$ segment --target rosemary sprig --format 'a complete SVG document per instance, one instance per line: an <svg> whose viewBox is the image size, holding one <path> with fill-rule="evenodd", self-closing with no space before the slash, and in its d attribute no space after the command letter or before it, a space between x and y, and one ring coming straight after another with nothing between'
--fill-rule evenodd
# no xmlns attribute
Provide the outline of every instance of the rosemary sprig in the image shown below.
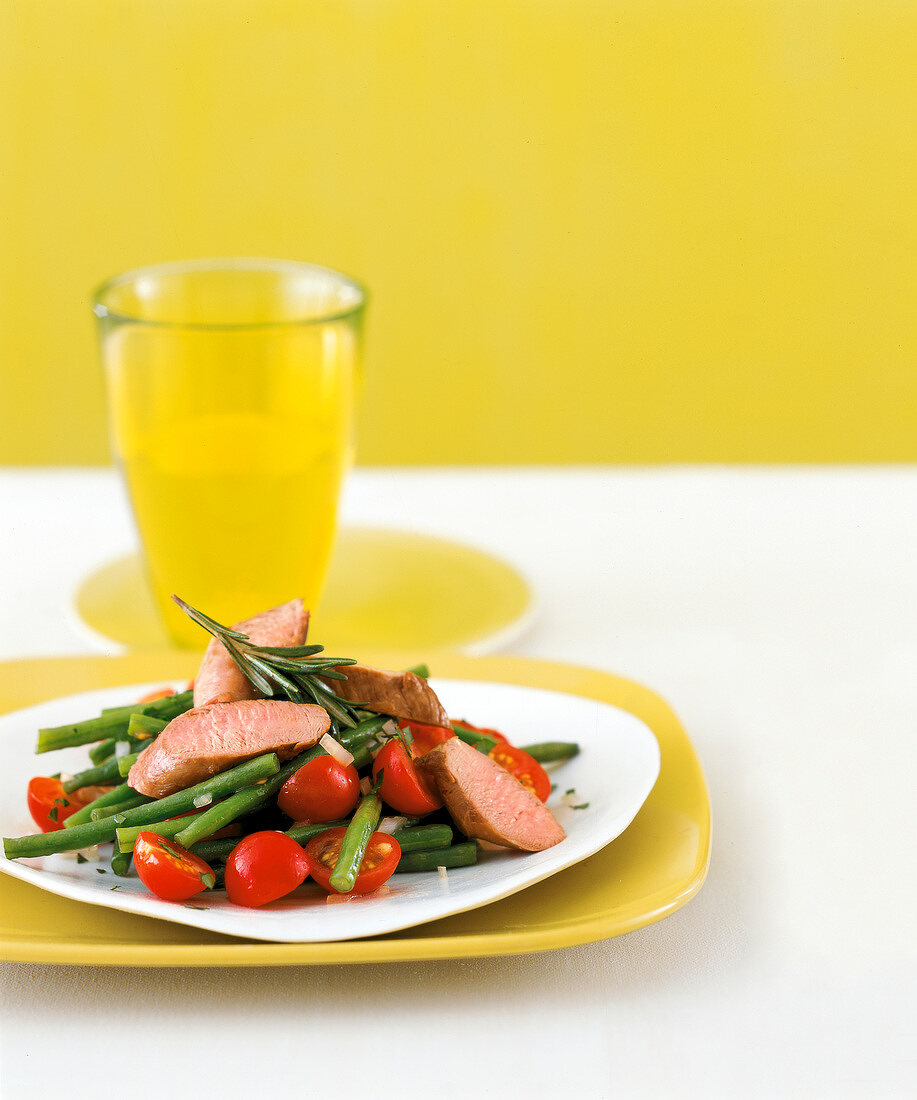
<svg viewBox="0 0 917 1100"><path fill-rule="evenodd" d="M317 645L290 647L258 646L245 634L227 627L189 605L175 594L171 598L187 615L221 642L239 668L258 691L267 696L283 695L292 702L315 702L327 711L332 720L332 733L343 727L353 728L357 725L359 706L342 699L321 679L342 680L347 677L336 669L340 666L356 664L356 659L321 656L324 647Z"/></svg>

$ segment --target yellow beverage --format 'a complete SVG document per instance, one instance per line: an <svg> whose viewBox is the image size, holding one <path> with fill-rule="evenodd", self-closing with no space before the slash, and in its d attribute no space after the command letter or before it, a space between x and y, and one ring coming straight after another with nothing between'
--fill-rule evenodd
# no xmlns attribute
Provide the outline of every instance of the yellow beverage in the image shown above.
<svg viewBox="0 0 917 1100"><path fill-rule="evenodd" d="M333 544L339 493L350 459L355 380L359 366L359 300L355 310L334 309L327 299L284 293L258 269L200 294L187 286L144 299L142 277L128 302L109 294L108 312L102 320L101 347L108 383L112 444L122 470L143 544L151 585L171 636L182 645L199 646L206 640L200 628L186 619L170 600L172 592L219 620L228 623L299 595L314 607L324 581Z"/></svg>

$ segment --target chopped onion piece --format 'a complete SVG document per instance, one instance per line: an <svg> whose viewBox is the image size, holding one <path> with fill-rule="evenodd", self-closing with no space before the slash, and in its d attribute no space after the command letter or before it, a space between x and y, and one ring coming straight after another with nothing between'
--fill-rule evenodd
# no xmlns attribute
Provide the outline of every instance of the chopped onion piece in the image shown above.
<svg viewBox="0 0 917 1100"><path fill-rule="evenodd" d="M391 737L401 737L401 730L394 720L390 719L382 726L382 731Z"/></svg>
<svg viewBox="0 0 917 1100"><path fill-rule="evenodd" d="M360 781L360 790L363 795L369 794L372 789L372 782L369 777L363 777Z"/></svg>
<svg viewBox="0 0 917 1100"><path fill-rule="evenodd" d="M193 799L193 804L196 809L200 809L211 804L213 801L213 794L205 793L198 796Z"/></svg>
<svg viewBox="0 0 917 1100"><path fill-rule="evenodd" d="M115 758L119 759L131 753L131 746L129 741L117 741L115 747Z"/></svg>
<svg viewBox="0 0 917 1100"><path fill-rule="evenodd" d="M334 738L329 734L326 733L319 741L319 746L329 755L334 758L337 762L343 766L347 766L353 763L354 758L352 754L346 749Z"/></svg>
<svg viewBox="0 0 917 1100"><path fill-rule="evenodd" d="M383 818L377 827L377 831L391 835L405 826L408 820L406 816L390 816Z"/></svg>
<svg viewBox="0 0 917 1100"><path fill-rule="evenodd" d="M100 862L99 844L96 844L86 848L78 850L69 850L65 852L57 853L53 858L64 860L80 861L80 856L83 862Z"/></svg>
<svg viewBox="0 0 917 1100"><path fill-rule="evenodd" d="M440 879L447 880L448 878L448 871L446 867L440 864L437 868L437 872L440 878Z"/></svg>

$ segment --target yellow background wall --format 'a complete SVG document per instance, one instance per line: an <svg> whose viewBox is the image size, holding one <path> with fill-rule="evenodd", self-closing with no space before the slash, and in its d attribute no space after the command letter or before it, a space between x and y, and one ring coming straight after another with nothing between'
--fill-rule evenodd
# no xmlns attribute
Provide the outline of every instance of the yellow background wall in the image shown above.
<svg viewBox="0 0 917 1100"><path fill-rule="evenodd" d="M909 0L761 0L481 0L291 0L0 0L0 462L105 462L104 403L87 300L95 283L114 272L149 262L204 255L267 255L319 261L361 277L372 290L367 381L359 458L364 463L458 462L890 460L917 459L914 289L917 248L917 6Z"/></svg>

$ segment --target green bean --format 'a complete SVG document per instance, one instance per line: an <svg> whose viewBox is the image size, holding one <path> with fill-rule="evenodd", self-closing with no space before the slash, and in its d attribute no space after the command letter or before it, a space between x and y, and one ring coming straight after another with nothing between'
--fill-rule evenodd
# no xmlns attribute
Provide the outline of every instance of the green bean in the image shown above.
<svg viewBox="0 0 917 1100"><path fill-rule="evenodd" d="M67 818L64 824L65 830L88 822L92 819L91 815L93 810L115 804L135 794L127 783L123 783L108 792L103 794ZM153 801L145 796L137 796L144 797L146 801Z"/></svg>
<svg viewBox="0 0 917 1100"><path fill-rule="evenodd" d="M126 739L132 740L134 749L141 748L165 728L168 723L163 720L135 711L129 717L126 731ZM94 765L99 765L109 760L115 753L119 739L112 737L100 742L89 751L89 757Z"/></svg>
<svg viewBox="0 0 917 1100"><path fill-rule="evenodd" d="M261 787L257 786L241 790L229 796L217 804L210 807L200 814L186 820L184 828L175 835L176 841L184 847L189 848L196 842L209 836L230 824L237 818L261 805L266 800Z"/></svg>
<svg viewBox="0 0 917 1100"><path fill-rule="evenodd" d="M241 836L201 840L192 845L191 851L210 864L212 859L225 860L244 837ZM287 830L287 835L303 846L311 839L331 829L348 825L347 819L324 823L299 825Z"/></svg>
<svg viewBox="0 0 917 1100"><path fill-rule="evenodd" d="M106 738L118 740L119 735L126 733L128 718L118 714L109 714L67 726L39 729L36 753L43 753L61 748L84 744Z"/></svg>
<svg viewBox="0 0 917 1100"><path fill-rule="evenodd" d="M380 732L391 719L385 715L373 715L362 720L353 728L340 730L336 738L347 750L352 751L352 746L362 744L370 737Z"/></svg>
<svg viewBox="0 0 917 1100"><path fill-rule="evenodd" d="M571 758L579 753L579 745L575 743L553 742L548 742L523 746L519 747L540 763L548 763Z"/></svg>
<svg viewBox="0 0 917 1100"><path fill-rule="evenodd" d="M113 849L111 859L111 869L114 874L120 877L128 877L132 862L132 852L121 852L116 845Z"/></svg>
<svg viewBox="0 0 917 1100"><path fill-rule="evenodd" d="M127 720L134 713L140 713L168 721L193 707L193 690L186 691L144 703L115 708L109 713L120 712Z"/></svg>
<svg viewBox="0 0 917 1100"><path fill-rule="evenodd" d="M393 837L399 844L403 853L425 850L448 848L452 841L453 831L449 826L444 824L413 827L404 827L394 832Z"/></svg>
<svg viewBox="0 0 917 1100"><path fill-rule="evenodd" d="M457 737L486 755L496 746L497 741L487 735L466 728L460 725L453 724L452 728Z"/></svg>
<svg viewBox="0 0 917 1100"><path fill-rule="evenodd" d="M141 825L119 827L116 831L115 844L123 852L129 852L133 850L137 837L143 832L151 832L161 837L172 838L186 827L193 818L187 814L179 817Z"/></svg>
<svg viewBox="0 0 917 1100"><path fill-rule="evenodd" d="M41 856L59 852L82 849L113 839L116 826L113 817L102 821L92 821L69 828L65 828L47 833L32 834L17 838L3 838L4 853L8 859Z"/></svg>
<svg viewBox="0 0 917 1100"><path fill-rule="evenodd" d="M133 764L139 759L140 752L132 752L117 759L118 772L121 777L127 777Z"/></svg>
<svg viewBox="0 0 917 1100"><path fill-rule="evenodd" d="M97 765L102 763L114 755L117 743L117 739L113 737L109 737L99 742L89 750L89 758L93 765Z"/></svg>
<svg viewBox="0 0 917 1100"><path fill-rule="evenodd" d="M118 826L127 825L140 825L158 822L198 808L195 804L195 800L210 794L214 801L263 780L267 780L258 790L266 790L280 773L280 763L275 753L267 753L218 774L193 786L118 816L124 819L117 822Z"/></svg>
<svg viewBox="0 0 917 1100"><path fill-rule="evenodd" d="M155 738L168 725L166 721L146 714L134 713L129 718L127 731L129 738L144 741L148 741Z"/></svg>
<svg viewBox="0 0 917 1100"><path fill-rule="evenodd" d="M118 802L100 807L92 806L90 816L91 821L99 821L150 802L149 798L136 792L132 792L129 796Z"/></svg>
<svg viewBox="0 0 917 1100"><path fill-rule="evenodd" d="M44 728L39 730L36 752L40 753L106 739L118 740L126 732L131 713L140 713L168 720L189 709L193 703L193 693L189 691L145 704L138 704L110 709L98 717L59 727Z"/></svg>
<svg viewBox="0 0 917 1100"><path fill-rule="evenodd" d="M316 836L335 828L345 827L350 823L345 819L323 823L296 825L287 830L287 835L303 846Z"/></svg>
<svg viewBox="0 0 917 1100"><path fill-rule="evenodd" d="M275 753L269 753L227 770L182 791L102 820L48 833L30 835L18 838L4 838L3 843L7 858L48 855L55 852L78 849L114 839L116 827L154 823L195 809L194 800L208 794L215 799L224 797L240 789L272 776L276 779L280 773L280 763ZM270 780L259 789L267 790L274 782Z"/></svg>
<svg viewBox="0 0 917 1100"><path fill-rule="evenodd" d="M212 865L212 860L225 861L234 849L244 838L241 836L212 839L205 839L194 844L190 850L206 862Z"/></svg>
<svg viewBox="0 0 917 1100"><path fill-rule="evenodd" d="M71 793L84 787L98 785L105 785L118 782L127 772L121 770L120 761L127 758L123 757L117 758L113 757L101 764L77 773L63 783L63 788L66 793Z"/></svg>
<svg viewBox="0 0 917 1100"><path fill-rule="evenodd" d="M446 848L429 851L413 851L403 855L396 869L396 873L432 871L441 867L451 868L474 865L477 861L477 843L470 841Z"/></svg>
<svg viewBox="0 0 917 1100"><path fill-rule="evenodd" d="M380 798L374 791L364 797L355 812L341 841L341 845L334 869L330 877L330 884L334 890L340 893L348 893L352 890L365 854L368 842L379 821L382 806Z"/></svg>

